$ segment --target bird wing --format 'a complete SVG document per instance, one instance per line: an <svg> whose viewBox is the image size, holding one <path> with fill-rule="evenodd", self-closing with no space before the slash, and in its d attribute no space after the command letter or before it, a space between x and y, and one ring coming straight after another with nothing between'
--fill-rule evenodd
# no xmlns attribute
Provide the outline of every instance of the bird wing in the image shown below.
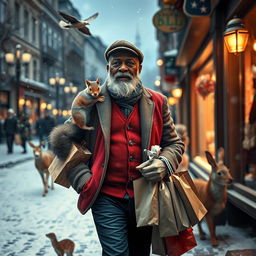
<svg viewBox="0 0 256 256"><path fill-rule="evenodd" d="M80 21L76 19L76 18L65 13L61 11L59 11L59 14L65 19L71 23L76 23L80 22Z"/></svg>
<svg viewBox="0 0 256 256"><path fill-rule="evenodd" d="M91 34L88 28L86 27L81 27L83 28L78 28L78 30L85 34L90 35L91 35Z"/></svg>
<svg viewBox="0 0 256 256"><path fill-rule="evenodd" d="M88 22L95 19L98 15L98 13L96 13L86 19L83 20L87 22Z"/></svg>
<svg viewBox="0 0 256 256"><path fill-rule="evenodd" d="M69 28L70 25L64 21L61 20L59 23L59 26L64 29Z"/></svg>

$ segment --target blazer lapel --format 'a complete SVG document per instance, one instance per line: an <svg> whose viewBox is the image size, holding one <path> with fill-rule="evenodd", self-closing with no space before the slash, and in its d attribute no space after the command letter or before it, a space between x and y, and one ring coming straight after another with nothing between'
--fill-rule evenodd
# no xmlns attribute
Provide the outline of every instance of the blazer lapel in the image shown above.
<svg viewBox="0 0 256 256"><path fill-rule="evenodd" d="M102 130L104 138L105 144L105 150L107 150L107 152L105 152L105 155L108 155L109 153L110 139L111 119L111 100L109 95L107 92L106 85L103 85L101 91L104 96L105 96L105 100L102 102L97 102L96 105L97 110L99 118L99 120Z"/></svg>
<svg viewBox="0 0 256 256"><path fill-rule="evenodd" d="M140 115L141 135L141 142L142 150L147 149L148 149L150 141L152 127L153 119L154 106L155 106L154 102L150 99L151 95L149 91L144 88L143 87L143 91L142 96L140 100L140 105L139 107L140 111ZM142 160L145 161L146 159L146 155L142 153Z"/></svg>

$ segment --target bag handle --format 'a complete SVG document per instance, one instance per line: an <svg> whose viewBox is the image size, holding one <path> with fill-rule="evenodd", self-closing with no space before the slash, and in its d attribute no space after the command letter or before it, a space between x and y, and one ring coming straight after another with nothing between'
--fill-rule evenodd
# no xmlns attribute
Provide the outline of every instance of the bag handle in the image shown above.
<svg viewBox="0 0 256 256"><path fill-rule="evenodd" d="M166 164L167 168L168 174L171 175L175 173L173 170L173 169L170 164L168 159L167 158L163 156L159 156L158 158L160 159Z"/></svg>

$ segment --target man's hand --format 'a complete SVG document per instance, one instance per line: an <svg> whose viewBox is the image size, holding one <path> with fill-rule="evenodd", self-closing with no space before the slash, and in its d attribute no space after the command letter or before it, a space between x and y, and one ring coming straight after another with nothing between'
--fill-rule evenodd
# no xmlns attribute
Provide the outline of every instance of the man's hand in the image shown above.
<svg viewBox="0 0 256 256"><path fill-rule="evenodd" d="M143 176L148 180L153 182L157 182L161 180L166 176L167 172L167 168L165 164L162 160L158 159L152 159L154 160L149 160L137 166L136 169L139 169Z"/></svg>

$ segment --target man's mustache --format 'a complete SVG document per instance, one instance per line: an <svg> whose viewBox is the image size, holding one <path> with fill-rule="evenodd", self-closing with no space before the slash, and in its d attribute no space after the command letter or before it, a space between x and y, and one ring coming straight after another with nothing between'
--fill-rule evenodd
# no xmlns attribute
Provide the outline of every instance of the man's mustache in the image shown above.
<svg viewBox="0 0 256 256"><path fill-rule="evenodd" d="M131 79L133 79L133 76L128 72L119 72L114 75L114 79L121 78L122 77L123 79L123 77Z"/></svg>

